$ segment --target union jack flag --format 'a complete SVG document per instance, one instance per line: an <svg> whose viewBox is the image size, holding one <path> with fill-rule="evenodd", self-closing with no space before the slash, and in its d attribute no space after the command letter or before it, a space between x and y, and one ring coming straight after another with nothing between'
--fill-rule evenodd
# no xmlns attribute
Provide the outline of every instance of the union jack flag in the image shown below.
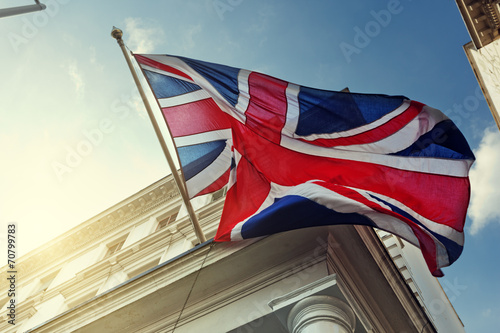
<svg viewBox="0 0 500 333"><path fill-rule="evenodd" d="M215 241L231 241L263 236L283 231L321 225L354 224L373 226L400 236L420 248L431 272L438 277L442 275L440 269L453 263L462 252L464 239L463 231L470 190L468 172L474 160L474 156L462 134L444 114L437 110L404 97L329 91L304 87L256 72L180 57L161 55L135 55L157 99L175 142L190 197L211 193L227 185L228 189L222 216Z"/></svg>

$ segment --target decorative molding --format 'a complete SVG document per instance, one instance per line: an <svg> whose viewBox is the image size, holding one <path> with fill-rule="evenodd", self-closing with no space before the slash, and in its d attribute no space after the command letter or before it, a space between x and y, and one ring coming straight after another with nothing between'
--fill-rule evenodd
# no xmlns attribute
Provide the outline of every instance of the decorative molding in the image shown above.
<svg viewBox="0 0 500 333"><path fill-rule="evenodd" d="M456 3L462 16L464 22L476 49L479 49L500 38L500 0L456 0Z"/></svg>
<svg viewBox="0 0 500 333"><path fill-rule="evenodd" d="M180 196L178 192L171 182L171 175L143 190L140 198L135 195L126 199L100 214L88 220L57 238L41 249L20 258L17 268L25 276L29 275L33 273L53 266L56 262L69 257L69 253L80 251L90 244L95 244L96 240L112 233L116 229L125 225L135 219L141 218L175 198ZM5 284L2 280L0 288ZM6 265L2 270L6 270Z"/></svg>
<svg viewBox="0 0 500 333"><path fill-rule="evenodd" d="M304 235L295 234L292 239L285 237L279 237L233 243L206 243L123 283L103 293L72 309L65 312L29 331L30 332L47 332L75 330L86 326L86 333L114 318L119 311L127 311L133 307L151 315L151 311L161 311L161 322L153 323L149 318L143 322L134 324L133 331L142 330L141 326L169 327L175 323L180 312L179 304L183 302L193 283L196 273L204 263L197 286L193 291L178 325L180 326L258 292L277 283L281 288L293 286L289 283L280 284L288 276L294 275L303 270L312 275L308 270L309 265L318 265L325 262L326 255L323 248L323 255L317 254L311 260L311 253L315 252L313 235L309 236L305 246L291 249L286 245L280 245L280 249L276 249L276 244L287 244L297 239L304 239ZM243 258L257 260L265 253L269 253L270 247L279 252L261 260L262 265L257 271L253 265L245 266L246 271L231 269L235 263ZM326 263L322 269L315 270L316 274L326 274ZM296 266L299 259L307 260L307 264ZM223 276L219 275L221 270L228 273ZM286 242L279 241L287 238ZM272 309L268 308L270 314Z"/></svg>
<svg viewBox="0 0 500 333"><path fill-rule="evenodd" d="M418 332L437 332L432 322L428 317L398 269L392 260L388 261L390 255L373 229L369 227L359 226L354 227L377 263L386 280L399 300L402 307L403 307L412 323Z"/></svg>
<svg viewBox="0 0 500 333"><path fill-rule="evenodd" d="M276 310L288 305L298 302L302 298L313 295L323 290L337 285L336 274L326 275L325 277L282 296L274 299L267 304L274 310Z"/></svg>
<svg viewBox="0 0 500 333"><path fill-rule="evenodd" d="M342 293L347 299L351 305L354 305L354 311L362 323L367 329L368 332L375 332L396 333L390 328L390 324L386 319L384 315L377 305L375 300L370 295L369 290L365 288L362 280L356 272L356 269L353 264L349 259L342 255L341 251L337 251L336 241L331 233L328 238L327 263L329 270L329 274L337 274L337 283Z"/></svg>
<svg viewBox="0 0 500 333"><path fill-rule="evenodd" d="M316 295L312 296L309 296L296 303L289 313L287 323L288 330L292 333L298 333L303 331L306 327L314 325L320 322L328 322L332 324L340 326L342 328L341 332L354 332L356 324L356 319L353 310L344 302L337 298L326 295Z"/></svg>

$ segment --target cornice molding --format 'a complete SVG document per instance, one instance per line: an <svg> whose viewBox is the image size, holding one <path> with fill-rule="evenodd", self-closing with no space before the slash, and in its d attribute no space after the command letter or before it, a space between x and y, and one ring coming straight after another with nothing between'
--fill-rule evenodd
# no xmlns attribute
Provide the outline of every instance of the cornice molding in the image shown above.
<svg viewBox="0 0 500 333"><path fill-rule="evenodd" d="M500 15L499 0L456 0L456 3L475 47L479 49L500 38Z"/></svg>
<svg viewBox="0 0 500 333"><path fill-rule="evenodd" d="M31 330L35 332L52 332L58 330L74 329L85 326L89 331L89 324L96 322L107 316L130 307L140 308L163 300L161 322L144 321L145 326L168 327L177 321L179 313L179 302L184 300L188 291L192 288L197 271L203 266L196 286L178 323L182 325L217 309L233 303L237 300L284 280L300 271L306 271L312 280L317 278L307 268L323 263L324 267L315 274L326 274L326 253L324 248L316 249L313 241L318 233L310 231L309 240L304 247L289 247L289 245L281 245L280 254L272 254L277 258L264 258L265 264L257 270L251 266L245 267L246 272L228 269L242 258L261 258L260 254L268 252L270 246L275 246L276 242L282 239L287 239L292 235L275 235L265 239L228 243L205 244L166 262L74 308ZM287 288L293 288L294 284L289 282L282 285L284 292L288 292ZM296 233L293 237L303 239L304 235ZM221 269L229 274L224 277L220 276ZM138 322L134 330L143 329ZM297 268L297 259L302 264ZM305 277L303 283L310 283ZM283 258L278 262L274 261L278 258Z"/></svg>
<svg viewBox="0 0 500 333"><path fill-rule="evenodd" d="M79 225L38 249L20 258L17 266L18 270L26 277L35 272L45 271L48 267L56 267L62 259L72 257L74 253L80 252L90 245L95 245L97 240L111 234L117 229L124 226L135 220L147 217L147 215L179 196L178 192L172 181L171 176L163 179L134 195L124 200L103 212ZM5 282L2 281L0 288L4 288ZM6 271L6 265L1 271Z"/></svg>
<svg viewBox="0 0 500 333"><path fill-rule="evenodd" d="M415 328L417 328L418 332L436 332L435 328L418 301L396 265L392 260L389 263L385 258L392 258L373 229L361 226L355 226L356 230L377 262L386 280L390 285L396 295L407 313Z"/></svg>

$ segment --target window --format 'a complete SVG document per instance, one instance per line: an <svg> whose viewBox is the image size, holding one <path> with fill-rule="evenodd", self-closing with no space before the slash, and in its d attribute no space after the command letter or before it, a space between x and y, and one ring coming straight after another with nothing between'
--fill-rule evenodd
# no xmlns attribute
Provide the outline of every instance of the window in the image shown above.
<svg viewBox="0 0 500 333"><path fill-rule="evenodd" d="M176 212L168 216L159 222L157 226L156 231L157 231L165 227L170 223L174 221L175 221L176 217L177 219L178 212Z"/></svg>
<svg viewBox="0 0 500 333"><path fill-rule="evenodd" d="M125 242L126 238L123 238L122 240L112 244L113 245L108 246L108 250L104 258L107 258L111 256L120 250Z"/></svg>
<svg viewBox="0 0 500 333"><path fill-rule="evenodd" d="M213 193L212 198L212 202L216 201L220 199L225 196L227 191L227 187L225 187Z"/></svg>

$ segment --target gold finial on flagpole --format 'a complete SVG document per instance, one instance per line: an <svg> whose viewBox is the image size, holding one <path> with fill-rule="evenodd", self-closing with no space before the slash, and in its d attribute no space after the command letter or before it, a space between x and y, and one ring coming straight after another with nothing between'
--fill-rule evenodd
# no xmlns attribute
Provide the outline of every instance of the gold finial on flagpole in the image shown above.
<svg viewBox="0 0 500 333"><path fill-rule="evenodd" d="M117 40L117 43L121 46L119 47L124 46L123 39L122 41L123 32L122 30L114 26L113 25L112 33L111 31L111 36Z"/></svg>
<svg viewBox="0 0 500 333"><path fill-rule="evenodd" d="M123 35L123 31L120 29L114 26L113 27L111 34L112 37L118 40L122 38Z"/></svg>

